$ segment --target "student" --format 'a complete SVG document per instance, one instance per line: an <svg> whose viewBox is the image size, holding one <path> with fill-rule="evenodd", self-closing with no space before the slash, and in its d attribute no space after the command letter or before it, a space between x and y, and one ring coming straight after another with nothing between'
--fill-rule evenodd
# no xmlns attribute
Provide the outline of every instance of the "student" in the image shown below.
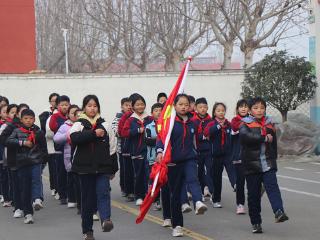
<svg viewBox="0 0 320 240"><path fill-rule="evenodd" d="M208 124L212 119L208 113L208 106L206 98L198 98L195 103L196 113L191 120L194 122L197 147L198 157L198 175L202 191L204 197L210 197L213 192L212 166L213 165L211 150L212 152L212 145L210 141L204 136L204 130Z"/></svg>
<svg viewBox="0 0 320 240"><path fill-rule="evenodd" d="M147 190L146 173L146 154L147 150L145 142L143 141L145 129L145 126L149 124L152 120L145 111L146 103L144 99L141 95L137 94L132 99L132 105L133 113L126 121L122 133L123 136L129 138L130 144L130 154L132 159L134 172L134 189L136 200L136 205L139 206L141 205L145 196Z"/></svg>
<svg viewBox="0 0 320 240"><path fill-rule="evenodd" d="M212 142L213 170L212 169L213 179L213 189L212 202L214 208L222 208L221 202L222 180L222 173L225 166L232 188L234 189L235 185L235 177L234 166L232 165L230 152L231 150L231 126L229 122L225 117L226 111L226 106L222 103L218 102L214 104L212 113L213 119L207 126L204 131L204 135Z"/></svg>
<svg viewBox="0 0 320 240"><path fill-rule="evenodd" d="M166 93L162 92L160 92L157 96L157 103L159 103L163 105L165 104L167 100L167 96Z"/></svg>
<svg viewBox="0 0 320 240"><path fill-rule="evenodd" d="M14 129L12 133L9 137L7 141L7 145L16 149L16 165L18 170L17 174L19 179L19 188L21 192L21 196L22 210L25 217L24 224L31 224L35 221L33 220L32 195L32 166L36 164L42 164L42 162L46 160L47 156L47 147L44 135L38 127L34 125L35 119L35 115L33 111L29 109L24 109L21 114L21 127Z"/></svg>
<svg viewBox="0 0 320 240"><path fill-rule="evenodd" d="M242 119L243 124L240 127L240 134L239 132L241 147L241 158L246 178L248 193L248 204L250 220L253 228L252 233L262 233L262 229L261 225L262 221L261 216L261 185L263 184L275 215L275 223L283 222L289 219L285 213L281 195L277 181L276 173L277 169L277 143L275 126L270 118L265 116L266 110L266 101L259 97L249 100L249 106L250 116Z"/></svg>
<svg viewBox="0 0 320 240"><path fill-rule="evenodd" d="M237 115L232 119L231 124L232 130L231 134L232 148L232 161L234 165L235 169L236 177L236 203L237 205L236 214L245 214L245 206L244 208L245 200L244 186L245 184L245 175L244 175L242 162L240 154L240 149L241 149L239 137L239 129L243 118L247 117L249 109L248 106L248 102L244 99L237 101L236 110Z"/></svg>
<svg viewBox="0 0 320 240"><path fill-rule="evenodd" d="M145 135L145 140L147 147L147 163L148 165L146 169L147 169L147 178L150 185L151 185L151 182L149 182L149 176L153 165L154 165L156 157L156 140L157 136L156 123L158 120L160 116L163 106L162 104L158 103L152 105L151 109L151 113L153 118L153 121L147 125L146 124ZM161 210L160 198L158 195L158 197L155 201L154 206L154 210L159 211Z"/></svg>
<svg viewBox="0 0 320 240"><path fill-rule="evenodd" d="M190 104L189 106L189 110L188 110L192 115L193 117L196 113L195 104L195 97L191 95L187 96L189 97Z"/></svg>
<svg viewBox="0 0 320 240"><path fill-rule="evenodd" d="M5 96L0 96L0 107L5 105L9 105L9 102L8 98L4 97Z"/></svg>
<svg viewBox="0 0 320 240"><path fill-rule="evenodd" d="M116 138L112 129L100 116L100 104L98 98L94 95L87 95L83 100L83 112L80 116L77 122L74 123L70 130L70 137L74 150L72 168L73 171L79 174L81 190L81 206L82 230L85 240L93 240L93 215L97 205L101 221L102 230L107 233L113 229L113 224L111 220L110 179L113 179L118 169L116 150Z"/></svg>
<svg viewBox="0 0 320 240"><path fill-rule="evenodd" d="M67 203L67 173L65 169L63 157L63 145L55 144L54 147L55 152L56 152L55 156L56 168L57 185L60 203L62 205L66 205ZM67 114L70 104L70 100L68 96L62 95L57 98L57 100L58 112L55 113L50 117L49 122L49 126L51 131L55 134L67 119Z"/></svg>
<svg viewBox="0 0 320 240"><path fill-rule="evenodd" d="M2 192L3 185L2 187L3 182L2 178L3 178L6 173L6 172L2 170L4 170L3 166L4 158L5 147L3 143L0 143L0 203L2 203L4 202L3 191ZM1 104L2 100L0 103L0 130L3 124L4 125L7 118L7 107L9 107L5 104ZM0 97L0 101L2 98L3 97Z"/></svg>
<svg viewBox="0 0 320 240"><path fill-rule="evenodd" d="M120 168L120 184L121 192L123 197L127 197L128 196L125 190L125 165L121 150L122 142L122 140L119 134L118 133L118 125L121 118L125 113L130 112L131 112L131 102L129 98L124 98L122 99L121 100L121 112L116 114L116 116L112 122L111 126L115 133L117 137L117 152L118 160Z"/></svg>
<svg viewBox="0 0 320 240"><path fill-rule="evenodd" d="M58 112L57 107L57 103L59 96L59 95L54 93L49 96L50 107L50 111L49 112L45 112L41 115L41 119L39 115L42 131L44 129L46 139L47 143L49 157L48 159L49 181L51 193L52 197L53 195L58 201L60 197L57 190L58 189L57 178L56 156L56 151L55 151L53 139L54 133L50 128L49 125L51 118L52 115ZM42 121L44 122L45 119L47 121L43 124ZM41 125L44 124L45 126Z"/></svg>
<svg viewBox="0 0 320 240"><path fill-rule="evenodd" d="M183 236L182 228L183 226L183 216L182 214L180 197L184 183L186 183L192 194L193 201L195 206L195 211L196 215L204 214L207 209L206 205L202 203L202 197L201 190L197 176L196 154L194 142L195 132L194 125L189 116L188 113L190 101L188 95L184 94L178 94L174 101L174 107L177 115L175 119L170 139L171 143L171 162L168 166L168 181L170 192L170 198L172 222L173 231L171 236L176 237ZM164 143L159 139L157 142L157 161L161 163L163 156Z"/></svg>
<svg viewBox="0 0 320 240"><path fill-rule="evenodd" d="M64 145L64 165L67 172L67 188L68 208L75 208L78 202L80 207L80 203L81 199L79 198L80 194L80 190L78 189L77 182L77 174L71 172L72 163L71 158L71 147L69 139L69 132L75 121L77 121L79 112L80 112L80 108L76 105L70 105L67 116L68 116L68 120L60 127L58 131L53 138L54 142L60 145Z"/></svg>
<svg viewBox="0 0 320 240"><path fill-rule="evenodd" d="M2 192L4 200L3 207L11 207L13 198L14 198L14 194L13 183L10 168L15 168L16 162L15 149L9 146L7 146L6 142L8 138L11 134L15 128L20 127L20 120L16 117L17 113L18 105L14 104L7 105L6 118L5 123L1 125L0 132L0 143L5 146L5 151L2 168L2 172L1 176L2 178L1 184L2 182Z"/></svg>

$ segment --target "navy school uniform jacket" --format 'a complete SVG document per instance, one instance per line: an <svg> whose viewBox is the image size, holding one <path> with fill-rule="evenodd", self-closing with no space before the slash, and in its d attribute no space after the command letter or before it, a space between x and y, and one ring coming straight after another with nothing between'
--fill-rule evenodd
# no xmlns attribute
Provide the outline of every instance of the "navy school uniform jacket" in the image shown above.
<svg viewBox="0 0 320 240"><path fill-rule="evenodd" d="M194 123L190 118L185 122L178 116L176 116L170 139L171 147L171 163L176 163L176 164L185 162L189 160L195 160L197 157L195 146L195 128ZM164 144L158 137L156 147L157 153L162 152L164 148Z"/></svg>
<svg viewBox="0 0 320 240"><path fill-rule="evenodd" d="M146 142L145 144L144 137L144 133L140 133L140 128L144 128L150 123L153 121L152 117L148 116L145 113L141 116L139 116L135 113L133 113L126 121L123 128L122 132L122 136L129 139L130 145L129 143L130 149L130 154L134 160L134 158L142 158L146 155L147 149Z"/></svg>
<svg viewBox="0 0 320 240"><path fill-rule="evenodd" d="M126 157L130 157L130 139L127 137L125 137L126 132L124 131L124 127L125 123L130 117L132 114L132 112L125 112L121 117L118 123L118 134L121 138L121 152L122 156Z"/></svg>
<svg viewBox="0 0 320 240"><path fill-rule="evenodd" d="M206 127L212 120L212 119L208 113L205 117L201 117L200 115L196 114L192 117L192 121L194 122L195 130L196 141L197 147L197 151L200 153L211 153L212 147L212 143L205 137L204 132L204 131Z"/></svg>
<svg viewBox="0 0 320 240"><path fill-rule="evenodd" d="M212 145L212 154L214 157L225 156L230 156L231 154L231 126L230 122L226 119L223 128L216 119L213 119L207 126L204 131L204 135L211 141Z"/></svg>

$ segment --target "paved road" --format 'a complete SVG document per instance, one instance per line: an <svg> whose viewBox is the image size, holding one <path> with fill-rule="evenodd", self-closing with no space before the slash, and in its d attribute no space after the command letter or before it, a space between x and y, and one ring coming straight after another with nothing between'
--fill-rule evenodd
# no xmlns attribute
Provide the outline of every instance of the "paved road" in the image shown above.
<svg viewBox="0 0 320 240"><path fill-rule="evenodd" d="M274 223L274 217L266 195L264 195L262 212L264 235L252 235L248 215L238 216L235 213L235 196L225 178L222 198L223 209L216 209L210 208L205 216L195 216L193 212L185 215L185 226L188 230L185 239L210 240L245 240L249 239L262 240L266 239L279 240L299 240L303 239L318 240L320 235L320 163L312 162L305 163L293 162L280 162L278 176L287 213L290 218L289 222L278 224ZM22 219L13 219L11 209L0 208L0 240L16 240L20 239L29 240L39 239L50 240L62 239L67 240L74 240L81 239L80 219L75 210L60 206L57 201L52 198L47 189L46 194L45 208L35 214L35 225L24 225ZM135 225L135 216L137 209L133 203L127 203L121 197L117 182L119 180L114 180L112 193L113 205L112 212L115 229L110 233L101 233L99 223L95 223L95 235L97 240L107 239L114 240L122 240L126 239L135 240L158 240L171 239L171 230L162 228L159 224L161 220L161 213L150 210L151 216L140 225Z"/></svg>

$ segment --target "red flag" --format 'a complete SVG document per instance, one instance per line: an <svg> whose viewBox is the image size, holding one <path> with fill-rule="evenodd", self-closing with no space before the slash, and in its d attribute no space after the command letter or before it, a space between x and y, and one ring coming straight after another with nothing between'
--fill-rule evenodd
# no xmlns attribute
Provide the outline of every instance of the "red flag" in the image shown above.
<svg viewBox="0 0 320 240"><path fill-rule="evenodd" d="M158 137L164 145L163 154L163 158L161 163L155 163L152 168L150 176L150 179L153 180L153 185L149 187L148 193L140 207L140 213L136 220L137 225L142 222L150 207L159 193L161 187L167 183L167 171L168 173L167 165L171 160L171 147L170 140L171 132L173 127L176 114L173 104L174 104L174 100L178 94L183 93L184 89L185 81L191 59L191 57L189 57L187 62L184 66L173 89L170 94L162 111L159 119L157 122L157 127Z"/></svg>

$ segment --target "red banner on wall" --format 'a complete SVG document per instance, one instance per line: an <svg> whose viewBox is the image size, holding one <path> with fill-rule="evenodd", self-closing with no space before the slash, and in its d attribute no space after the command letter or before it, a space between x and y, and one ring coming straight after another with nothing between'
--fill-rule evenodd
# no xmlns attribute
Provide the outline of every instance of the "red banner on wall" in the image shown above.
<svg viewBox="0 0 320 240"><path fill-rule="evenodd" d="M34 0L1 0L0 3L0 73L28 73L32 70L36 70L36 53L35 30L35 15Z"/></svg>

